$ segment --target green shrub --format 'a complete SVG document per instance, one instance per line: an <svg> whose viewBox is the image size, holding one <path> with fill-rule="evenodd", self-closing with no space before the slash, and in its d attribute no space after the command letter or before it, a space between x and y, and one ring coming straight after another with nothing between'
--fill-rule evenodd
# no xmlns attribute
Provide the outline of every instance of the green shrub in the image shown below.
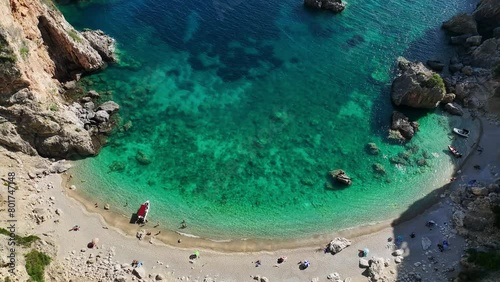
<svg viewBox="0 0 500 282"><path fill-rule="evenodd" d="M44 271L46 266L50 264L51 258L47 255L43 253L36 250L33 250L25 255L26 263L26 270L28 274L33 281L40 282L44 282Z"/></svg>
<svg viewBox="0 0 500 282"><path fill-rule="evenodd" d="M79 44L82 40L78 34L75 30L71 30L67 32L70 37L77 42L79 42Z"/></svg>
<svg viewBox="0 0 500 282"><path fill-rule="evenodd" d="M59 110L59 106L57 104L53 103L51 103L48 108L50 111L54 111L55 112Z"/></svg>
<svg viewBox="0 0 500 282"><path fill-rule="evenodd" d="M27 47L23 46L20 50L20 54L22 58L26 59L28 57L29 53L29 49Z"/></svg>
<svg viewBox="0 0 500 282"><path fill-rule="evenodd" d="M32 243L40 239L39 237L34 235L30 235L25 237L17 235L15 235L15 240L17 245L20 245L24 247L30 247ZM10 232L7 230L3 228L0 228L0 234L10 236Z"/></svg>
<svg viewBox="0 0 500 282"><path fill-rule="evenodd" d="M428 88L438 87L440 89L445 93L446 91L445 85L443 80L442 77L438 74L436 73L432 75L432 77L427 80L422 82L421 85L422 86Z"/></svg>

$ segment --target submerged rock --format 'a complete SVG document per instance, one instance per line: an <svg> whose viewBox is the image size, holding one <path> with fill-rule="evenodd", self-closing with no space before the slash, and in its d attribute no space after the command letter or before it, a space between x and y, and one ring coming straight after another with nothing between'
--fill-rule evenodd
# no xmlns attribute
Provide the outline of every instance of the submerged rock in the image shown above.
<svg viewBox="0 0 500 282"><path fill-rule="evenodd" d="M366 146L366 148L369 154L373 155L377 155L381 152L380 151L376 144L374 143L368 143Z"/></svg>

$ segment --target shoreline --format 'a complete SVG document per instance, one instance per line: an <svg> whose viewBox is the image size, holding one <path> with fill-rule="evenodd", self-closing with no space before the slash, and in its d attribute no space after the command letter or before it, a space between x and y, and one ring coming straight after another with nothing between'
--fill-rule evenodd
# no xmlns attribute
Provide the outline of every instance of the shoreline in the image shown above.
<svg viewBox="0 0 500 282"><path fill-rule="evenodd" d="M103 209L102 205L98 208L87 198L80 193L69 189L70 176L66 173L62 175L61 182L65 195L78 202L89 215L95 215L107 224L118 230L127 237L136 238L136 233L143 229L151 232L153 236L146 236L146 240L153 238L171 247L185 249L194 247L213 251L230 253L235 252L254 252L288 250L315 247L325 247L317 242L327 242L336 237L343 237L355 239L393 227L409 221L421 214L433 209L441 200L440 195L447 192L450 188L451 183L447 182L433 190L423 197L427 201L417 207L406 208L396 216L382 221L360 225L345 229L321 234L312 234L308 238L286 239L282 240L272 239L225 239L220 240L200 237L195 235L185 234L161 227L154 228L155 223L149 222L142 227L136 224L131 224L126 216L120 213ZM454 167L450 178L465 166L480 142L483 134L483 128L481 119L477 119L479 132L473 146L467 151L467 157L461 160L458 166ZM158 235L154 236L158 231L162 232Z"/></svg>

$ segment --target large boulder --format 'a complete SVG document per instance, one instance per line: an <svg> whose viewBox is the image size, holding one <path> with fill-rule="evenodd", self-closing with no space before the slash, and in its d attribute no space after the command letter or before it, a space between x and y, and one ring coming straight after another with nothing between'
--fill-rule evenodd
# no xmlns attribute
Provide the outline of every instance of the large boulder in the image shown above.
<svg viewBox="0 0 500 282"><path fill-rule="evenodd" d="M442 24L442 28L453 34L476 34L477 32L477 26L476 21L475 21L473 16L465 13L461 13L452 17L450 20L446 21Z"/></svg>
<svg viewBox="0 0 500 282"><path fill-rule="evenodd" d="M108 101L106 102L105 102L98 107L97 110L103 110L107 112L108 114L112 114L117 112L120 108L120 107L116 102L112 101Z"/></svg>
<svg viewBox="0 0 500 282"><path fill-rule="evenodd" d="M404 105L416 108L435 108L443 99L446 93L444 82L440 75L428 69L420 62L411 62L403 58L398 58L398 64L400 71L400 75L393 80L391 90L391 96L392 100L395 105Z"/></svg>
<svg viewBox="0 0 500 282"><path fill-rule="evenodd" d="M319 9L323 9L332 11L336 13L338 13L344 10L345 8L345 3L344 3L340 0L304 0L304 5L314 8Z"/></svg>
<svg viewBox="0 0 500 282"><path fill-rule="evenodd" d="M385 273L385 261L383 258L377 257L372 257L370 267L368 268L368 272L371 279L371 281L389 281Z"/></svg>
<svg viewBox="0 0 500 282"><path fill-rule="evenodd" d="M19 136L16 130L16 126L9 122L0 122L0 146L4 146L8 149L15 151L19 151L29 155L37 155L37 153L33 147Z"/></svg>
<svg viewBox="0 0 500 282"><path fill-rule="evenodd" d="M486 40L472 52L471 61L471 65L473 66L485 68L491 68L500 64L500 39L491 38Z"/></svg>
<svg viewBox="0 0 500 282"><path fill-rule="evenodd" d="M326 248L327 252L332 252L330 253L335 254L341 251L351 245L352 243L351 241L345 238L342 238L338 237L329 242L329 243Z"/></svg>
<svg viewBox="0 0 500 282"><path fill-rule="evenodd" d="M91 46L95 49L104 60L108 62L113 62L117 61L115 54L115 39L114 39L107 35L101 30L86 30L81 33L89 42Z"/></svg>
<svg viewBox="0 0 500 282"><path fill-rule="evenodd" d="M477 24L478 31L482 34L488 36L492 36L493 30L499 26L500 26L500 0L481 0L475 11L473 12L473 16Z"/></svg>
<svg viewBox="0 0 500 282"><path fill-rule="evenodd" d="M394 111L392 115L392 119L391 128L393 130L398 131L405 140L410 140L418 129L418 123L414 122L410 122L408 118L403 114L397 111Z"/></svg>

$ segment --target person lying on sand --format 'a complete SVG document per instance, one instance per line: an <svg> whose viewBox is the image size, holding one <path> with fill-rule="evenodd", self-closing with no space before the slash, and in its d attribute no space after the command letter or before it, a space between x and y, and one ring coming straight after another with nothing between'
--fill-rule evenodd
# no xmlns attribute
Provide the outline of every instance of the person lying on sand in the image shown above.
<svg viewBox="0 0 500 282"><path fill-rule="evenodd" d="M69 228L69 231L79 231L80 227L79 225L77 225L73 226L70 230Z"/></svg>

